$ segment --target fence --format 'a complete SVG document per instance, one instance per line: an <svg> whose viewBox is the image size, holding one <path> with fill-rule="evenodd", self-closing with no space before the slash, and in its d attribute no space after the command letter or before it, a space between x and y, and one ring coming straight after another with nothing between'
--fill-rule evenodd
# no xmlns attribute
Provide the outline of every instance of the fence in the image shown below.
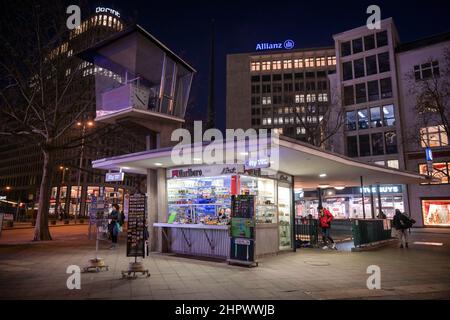
<svg viewBox="0 0 450 320"><path fill-rule="evenodd" d="M296 218L295 221L295 243L297 248L306 247L313 247L318 246L318 220L314 219Z"/></svg>
<svg viewBox="0 0 450 320"><path fill-rule="evenodd" d="M354 242L355 247L358 247L362 245L392 239L391 232L392 234L391 220L357 220L353 220L352 227L352 231Z"/></svg>

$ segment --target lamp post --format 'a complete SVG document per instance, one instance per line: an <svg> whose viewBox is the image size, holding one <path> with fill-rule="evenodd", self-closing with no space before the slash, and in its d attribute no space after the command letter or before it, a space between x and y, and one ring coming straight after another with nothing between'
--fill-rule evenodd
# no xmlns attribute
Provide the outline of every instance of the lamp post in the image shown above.
<svg viewBox="0 0 450 320"><path fill-rule="evenodd" d="M81 144L80 157L80 161L77 180L77 200L75 214L75 225L77 221L77 216L80 209L81 211L80 187L81 189L81 172L83 163L84 151L85 136L87 127L91 127L95 126L93 121L88 121L86 122L79 122L78 121L77 126L82 129L82 137Z"/></svg>
<svg viewBox="0 0 450 320"><path fill-rule="evenodd" d="M61 172L61 179L58 189L57 187L56 204L55 210L57 214L57 219L60 218L62 219L61 213L59 210L59 209L61 205L61 192L65 179L65 172L69 170L69 168L62 166L60 166L59 169Z"/></svg>

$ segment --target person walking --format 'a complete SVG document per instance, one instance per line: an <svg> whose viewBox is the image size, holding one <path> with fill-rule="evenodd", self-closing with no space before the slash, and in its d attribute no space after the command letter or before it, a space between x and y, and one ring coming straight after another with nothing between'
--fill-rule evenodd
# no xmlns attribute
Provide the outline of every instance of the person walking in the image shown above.
<svg viewBox="0 0 450 320"><path fill-rule="evenodd" d="M111 222L110 223L109 228L112 244L110 248L110 249L114 249L117 247L118 237L120 230L119 219L120 213L119 213L120 208L118 204L113 204L113 209L110 215Z"/></svg>
<svg viewBox="0 0 450 320"><path fill-rule="evenodd" d="M322 233L322 239L325 244L323 248L324 250L330 248L328 242L331 243L331 248L335 250L337 250L336 245L334 241L330 235L331 223L334 217L333 216L330 211L324 208L320 207L319 208L319 225L321 229Z"/></svg>
<svg viewBox="0 0 450 320"><path fill-rule="evenodd" d="M415 222L413 219L411 219L403 213L398 209L397 210L396 208L395 213L393 220L393 225L397 232L397 235L400 241L400 248L404 248L404 247L408 248L408 232L407 230L411 228Z"/></svg>
<svg viewBox="0 0 450 320"><path fill-rule="evenodd" d="M382 211L381 210L378 216L378 219L382 219L383 220L387 219L387 218L386 214Z"/></svg>

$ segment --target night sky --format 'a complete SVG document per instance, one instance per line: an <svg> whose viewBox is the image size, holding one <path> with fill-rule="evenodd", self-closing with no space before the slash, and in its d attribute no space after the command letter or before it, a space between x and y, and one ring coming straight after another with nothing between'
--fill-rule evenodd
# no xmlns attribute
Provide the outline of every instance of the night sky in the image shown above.
<svg viewBox="0 0 450 320"><path fill-rule="evenodd" d="M111 0L107 1L93 1L92 5L110 7L120 11L123 18L132 18L199 71L195 76L191 93L191 104L194 110L188 110L196 118L205 117L208 93L210 31L211 19L215 19L216 41L216 126L223 129L225 125L226 81L226 55L230 53L253 52L258 42L281 42L287 39L295 40L296 48L306 48L333 45L332 35L365 24L368 16L365 11L369 5L376 4L381 7L382 19L393 17L399 32L401 41L406 42L444 32L450 31L450 4L449 0L405 1L348 1L287 1L283 0L267 1L242 1L231 0L225 1L187 0L183 1L153 0L130 0L126 1Z"/></svg>

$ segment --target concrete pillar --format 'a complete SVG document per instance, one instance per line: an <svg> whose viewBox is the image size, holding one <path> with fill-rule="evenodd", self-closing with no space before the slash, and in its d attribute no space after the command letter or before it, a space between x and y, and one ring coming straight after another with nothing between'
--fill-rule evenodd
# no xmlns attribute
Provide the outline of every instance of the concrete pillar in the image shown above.
<svg viewBox="0 0 450 320"><path fill-rule="evenodd" d="M168 219L168 208L167 197L166 174L166 169L160 167L157 171L157 192L158 222L166 223ZM158 248L160 252L168 252L168 244L165 238L163 236L162 231L159 227L158 232L158 242L159 246Z"/></svg>

